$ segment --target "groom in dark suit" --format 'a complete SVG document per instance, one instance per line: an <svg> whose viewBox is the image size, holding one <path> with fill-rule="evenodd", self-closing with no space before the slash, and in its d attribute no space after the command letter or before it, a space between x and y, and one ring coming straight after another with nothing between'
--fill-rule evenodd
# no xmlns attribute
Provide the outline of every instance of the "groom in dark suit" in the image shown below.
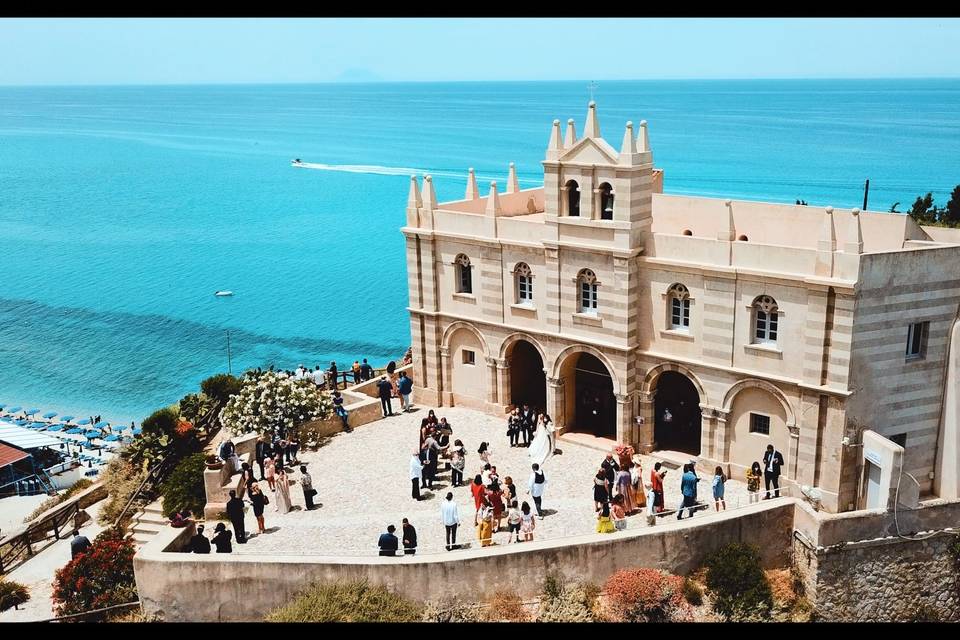
<svg viewBox="0 0 960 640"><path fill-rule="evenodd" d="M766 493L765 499L770 499L770 487L772 482L775 489L775 497L780 497L779 486L779 481L780 469L784 462L781 452L775 450L772 444L768 444L763 458Z"/></svg>
<svg viewBox="0 0 960 640"><path fill-rule="evenodd" d="M262 436L258 440L256 444L255 458L260 470L260 481L264 481L264 464L266 459L272 456L272 447L266 436Z"/></svg>
<svg viewBox="0 0 960 640"><path fill-rule="evenodd" d="M527 404L524 404L521 413L521 432L523 437L524 445L528 447L530 443L532 432L535 428L536 416L534 409Z"/></svg>

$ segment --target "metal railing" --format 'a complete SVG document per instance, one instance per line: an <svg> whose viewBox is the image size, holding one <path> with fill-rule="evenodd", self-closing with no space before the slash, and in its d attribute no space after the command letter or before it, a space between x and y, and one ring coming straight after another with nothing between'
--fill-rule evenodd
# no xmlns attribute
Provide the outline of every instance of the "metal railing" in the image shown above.
<svg viewBox="0 0 960 640"><path fill-rule="evenodd" d="M56 541L60 539L60 533L64 526L71 522L80 510L80 499L75 499L58 509L56 509L41 519L30 523L23 531L14 536L0 540L0 574L7 572L18 562L34 555L33 540L38 534L42 534L42 539L37 541L46 540L48 533L52 530Z"/></svg>
<svg viewBox="0 0 960 640"><path fill-rule="evenodd" d="M108 611L117 611L141 606L140 600L133 602L120 604L84 612L57 617L36 621L42 623L55 622L59 622L71 620L75 620L79 621L84 618L102 614Z"/></svg>

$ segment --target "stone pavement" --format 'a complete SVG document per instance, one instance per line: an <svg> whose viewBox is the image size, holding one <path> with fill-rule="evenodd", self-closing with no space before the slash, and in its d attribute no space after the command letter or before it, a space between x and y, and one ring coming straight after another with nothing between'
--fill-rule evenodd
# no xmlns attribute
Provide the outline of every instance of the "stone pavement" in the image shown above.
<svg viewBox="0 0 960 640"><path fill-rule="evenodd" d="M410 456L417 447L420 422L427 414L427 407L359 427L349 434L339 433L317 452L300 452L300 462L306 462L318 494L314 501L323 505L310 512L303 510L304 498L298 481L289 488L295 511L282 515L274 511L275 501L265 481L261 483L271 500L265 511L266 534L251 536L247 544L233 546L234 553L251 554L336 555L367 556L377 555L377 539L390 523L396 526L400 538L402 518L407 517L418 531L418 553L444 553L444 530L439 516L440 504L448 490L452 490L460 509L461 521L457 542L477 544L472 496L468 485L450 489L450 472L442 469L432 492L423 489L424 501L413 501L408 476ZM550 458L543 467L548 480L542 503L546 517L536 523L535 539L555 539L595 532L596 519L592 498L593 478L604 457L604 452L560 440L557 446L563 452ZM437 417L446 416L453 427L451 442L460 438L468 452L464 477L466 483L483 468L476 451L481 441L489 441L493 460L501 479L510 475L518 486L518 501L533 504L526 491L531 468L526 448L510 448L504 420L465 408L440 408ZM680 503L679 471L670 471L665 479L667 509L673 509ZM744 483L727 481L726 496L728 509L747 502ZM699 486L700 499L712 501L711 478L704 477ZM647 527L645 515L630 516L628 528ZM257 531L252 511L248 506L246 522L247 532ZM643 479L647 483L653 460L643 457ZM493 536L496 544L508 544L508 535L505 529ZM299 467L289 476L295 481L300 477Z"/></svg>

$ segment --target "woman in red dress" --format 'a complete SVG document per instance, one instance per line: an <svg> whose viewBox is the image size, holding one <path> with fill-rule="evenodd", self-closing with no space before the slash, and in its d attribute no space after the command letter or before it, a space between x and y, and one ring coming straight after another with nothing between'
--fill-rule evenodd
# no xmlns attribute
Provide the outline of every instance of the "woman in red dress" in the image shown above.
<svg viewBox="0 0 960 640"><path fill-rule="evenodd" d="M471 492L474 498L475 504L475 527L477 523L476 513L477 515L479 513L485 493L481 474L477 474L474 479L473 483L471 485Z"/></svg>
<svg viewBox="0 0 960 640"><path fill-rule="evenodd" d="M488 501L493 508L493 532L499 531L500 522L504 511L503 492L498 482L493 482L487 490L486 495Z"/></svg>

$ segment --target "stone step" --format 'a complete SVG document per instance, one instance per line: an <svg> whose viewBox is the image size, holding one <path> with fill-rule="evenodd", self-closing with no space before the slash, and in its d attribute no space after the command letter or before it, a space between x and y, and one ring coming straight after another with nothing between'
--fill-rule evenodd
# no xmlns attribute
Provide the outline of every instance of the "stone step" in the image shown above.
<svg viewBox="0 0 960 640"><path fill-rule="evenodd" d="M152 537L148 536L135 535L130 538L134 543L138 545L142 545L146 544L151 541Z"/></svg>
<svg viewBox="0 0 960 640"><path fill-rule="evenodd" d="M163 526L169 524L169 521L161 515L157 513L142 513L134 518L132 522L135 525L141 523Z"/></svg>
<svg viewBox="0 0 960 640"><path fill-rule="evenodd" d="M143 513L150 514L154 514L162 517L162 508L159 502L157 502L147 506L143 509Z"/></svg>
<svg viewBox="0 0 960 640"><path fill-rule="evenodd" d="M648 454L652 458L656 461L662 462L664 466L671 470L676 470L681 468L692 460L696 461L698 456L687 453L675 451L664 450L662 451L654 451Z"/></svg>
<svg viewBox="0 0 960 640"><path fill-rule="evenodd" d="M158 524L142 522L136 522L131 526L131 531L135 533L141 533L150 535L154 535L162 530L167 526L164 524Z"/></svg>

